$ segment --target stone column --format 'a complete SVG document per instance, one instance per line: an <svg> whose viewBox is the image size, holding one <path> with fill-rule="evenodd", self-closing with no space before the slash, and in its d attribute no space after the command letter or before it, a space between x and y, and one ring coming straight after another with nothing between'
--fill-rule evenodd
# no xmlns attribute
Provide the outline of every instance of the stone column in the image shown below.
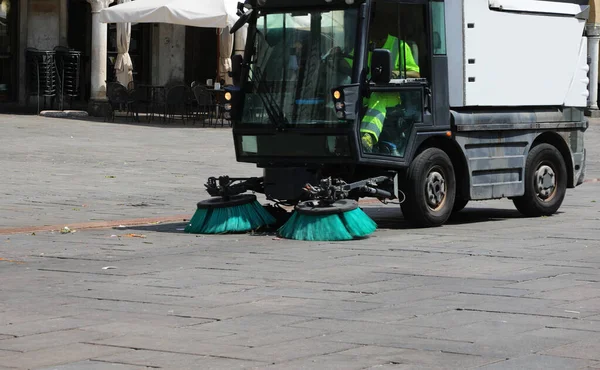
<svg viewBox="0 0 600 370"><path fill-rule="evenodd" d="M590 94L588 105L588 114L594 117L600 117L600 114L598 104L598 80L600 49L600 24L588 24L586 27L586 32L588 40L588 57L590 61L590 70L589 74L590 84L589 88Z"/></svg>
<svg viewBox="0 0 600 370"><path fill-rule="evenodd" d="M104 115L104 108L107 104L106 93L107 65L107 24L99 22L99 12L115 0L86 0L91 4L92 16L92 39L91 72L91 92L89 108L90 115L99 116Z"/></svg>
<svg viewBox="0 0 600 370"><path fill-rule="evenodd" d="M600 111L598 108L598 75L600 52L599 48L600 40L600 6L596 3L600 3L600 0L590 0L589 3L590 7L589 16L585 29L588 40L588 59L590 68L589 75L589 94L588 106L586 110L586 114L593 117L600 117Z"/></svg>
<svg viewBox="0 0 600 370"><path fill-rule="evenodd" d="M68 0L59 0L59 15L60 13L59 20L59 45L64 46L68 46L67 32L68 28L68 3L67 5Z"/></svg>

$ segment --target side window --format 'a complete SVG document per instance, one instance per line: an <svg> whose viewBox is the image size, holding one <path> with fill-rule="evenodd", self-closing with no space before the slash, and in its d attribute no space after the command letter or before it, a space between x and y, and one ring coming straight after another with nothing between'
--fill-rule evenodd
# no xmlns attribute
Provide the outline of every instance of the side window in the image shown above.
<svg viewBox="0 0 600 370"><path fill-rule="evenodd" d="M397 157L404 157L414 124L423 123L423 95L420 89L408 90L389 92L373 92L368 100L368 106L365 114L362 119L360 130L363 153Z"/></svg>
<svg viewBox="0 0 600 370"><path fill-rule="evenodd" d="M432 12L433 44L433 53L436 55L442 55L446 54L446 44L445 21L445 4L442 2L432 2L431 5Z"/></svg>
<svg viewBox="0 0 600 370"><path fill-rule="evenodd" d="M393 78L427 78L429 67L427 39L426 5L418 4L400 4L389 1L376 1L370 24L369 45L371 51L376 48L389 49L392 55Z"/></svg>
<svg viewBox="0 0 600 370"><path fill-rule="evenodd" d="M410 78L429 78L430 64L430 53L428 49L428 37L427 4L400 4L390 1L377 0L371 19L369 35L369 66L372 50L378 48L389 49L392 56L393 79ZM396 91L374 92L363 100L364 115L360 119L360 134L363 153L381 156L404 157L413 126L423 122L423 90L403 88Z"/></svg>

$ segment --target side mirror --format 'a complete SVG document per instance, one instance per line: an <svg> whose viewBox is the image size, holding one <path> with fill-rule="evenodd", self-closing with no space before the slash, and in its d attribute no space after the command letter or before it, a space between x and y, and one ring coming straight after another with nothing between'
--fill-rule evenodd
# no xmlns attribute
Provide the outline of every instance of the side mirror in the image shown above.
<svg viewBox="0 0 600 370"><path fill-rule="evenodd" d="M241 73L243 61L243 59L242 55L237 54L232 56L231 61L232 61L232 65L230 75L232 77L234 85L238 86L240 82L241 78Z"/></svg>
<svg viewBox="0 0 600 370"><path fill-rule="evenodd" d="M390 82L392 75L392 61L391 52L386 49L374 49L371 60L371 79L374 83L379 84L385 84Z"/></svg>
<svg viewBox="0 0 600 370"><path fill-rule="evenodd" d="M242 14L230 30L230 34L233 34L242 27L248 22L253 12L253 9L250 9L250 10Z"/></svg>

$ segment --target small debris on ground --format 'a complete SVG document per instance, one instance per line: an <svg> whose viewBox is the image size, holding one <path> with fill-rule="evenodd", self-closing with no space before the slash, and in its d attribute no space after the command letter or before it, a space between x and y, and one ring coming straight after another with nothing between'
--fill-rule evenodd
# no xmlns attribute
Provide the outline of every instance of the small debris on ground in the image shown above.
<svg viewBox="0 0 600 370"><path fill-rule="evenodd" d="M61 235L62 234L75 233L76 231L77 230L72 230L67 226L64 227L64 228L60 230Z"/></svg>
<svg viewBox="0 0 600 370"><path fill-rule="evenodd" d="M146 235L141 234L137 234L132 233L128 234L122 235L126 237L137 238L146 238Z"/></svg>
<svg viewBox="0 0 600 370"><path fill-rule="evenodd" d="M116 269L118 268L115 266L106 266L101 269L105 270Z"/></svg>
<svg viewBox="0 0 600 370"><path fill-rule="evenodd" d="M11 259L0 258L0 261L8 262L12 263L21 264L25 263L24 261L10 260Z"/></svg>

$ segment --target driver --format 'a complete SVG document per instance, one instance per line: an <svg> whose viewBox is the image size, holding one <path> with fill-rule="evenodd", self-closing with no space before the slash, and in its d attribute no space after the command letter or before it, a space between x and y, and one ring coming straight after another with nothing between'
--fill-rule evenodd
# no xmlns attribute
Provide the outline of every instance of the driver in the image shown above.
<svg viewBox="0 0 600 370"><path fill-rule="evenodd" d="M407 43L390 34L388 24L396 30L398 21L396 17L390 16L385 13L385 8L378 12L372 21L373 25L370 32L370 45L368 57L368 69L371 65L372 50L379 48L387 49L391 52L393 67L392 78L420 78L420 69L414 59L411 49ZM387 113L387 109L398 106L401 102L397 93L372 93L370 97L366 99L367 111L362 119L360 131L363 148L366 152L372 152L374 146L379 140ZM340 66L350 74L353 62L354 49L344 59L346 66ZM341 48L335 47L329 51L325 57L341 54Z"/></svg>
<svg viewBox="0 0 600 370"><path fill-rule="evenodd" d="M379 140L387 113L387 109L397 106L401 103L400 96L396 93L372 93L367 102L367 111L362 119L360 131L363 148L366 152L372 152L374 146ZM385 27L377 27L377 23L371 30L371 42L376 48L380 47L384 49L390 50L394 68L391 75L395 78L400 77L420 78L420 69L415 61L410 48L407 43L388 33ZM370 68L372 52L369 52L369 57L368 62ZM395 24L395 22L386 23L380 22L384 24Z"/></svg>

